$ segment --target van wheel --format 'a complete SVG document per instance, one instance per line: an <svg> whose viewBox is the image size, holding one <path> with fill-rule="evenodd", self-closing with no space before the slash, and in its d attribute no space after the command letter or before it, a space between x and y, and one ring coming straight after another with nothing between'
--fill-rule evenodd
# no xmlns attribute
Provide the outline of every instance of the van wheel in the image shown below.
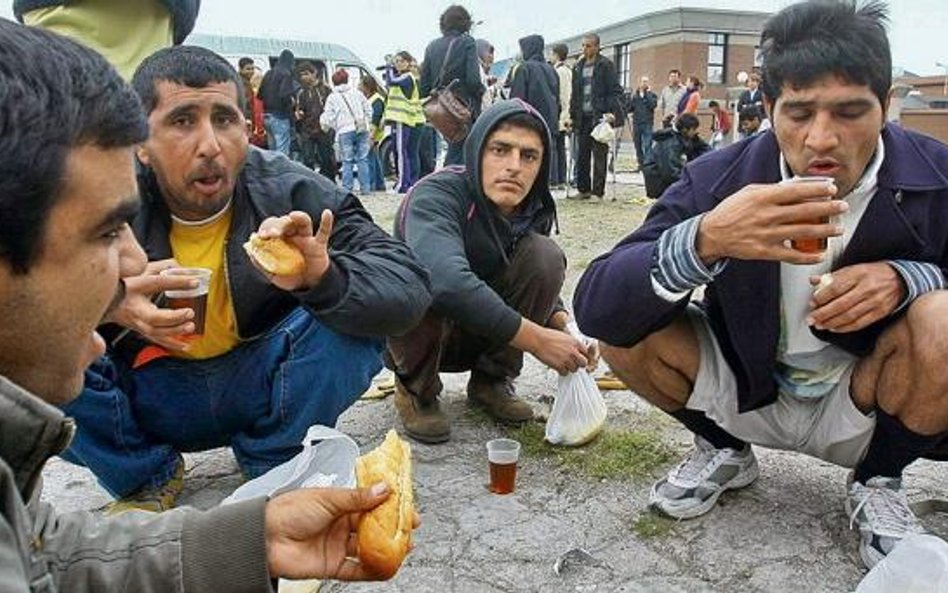
<svg viewBox="0 0 948 593"><path fill-rule="evenodd" d="M389 135L382 140L379 147L379 152L382 165L382 170L384 178L393 178L398 176L398 166L396 144L393 136Z"/></svg>

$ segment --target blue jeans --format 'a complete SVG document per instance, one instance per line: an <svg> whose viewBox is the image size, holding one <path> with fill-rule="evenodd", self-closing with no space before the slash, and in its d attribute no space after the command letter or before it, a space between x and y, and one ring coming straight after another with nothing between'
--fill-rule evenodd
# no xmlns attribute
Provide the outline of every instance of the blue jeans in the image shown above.
<svg viewBox="0 0 948 593"><path fill-rule="evenodd" d="M385 181L377 144L371 144L368 157L369 166L370 188L373 191L386 191Z"/></svg>
<svg viewBox="0 0 948 593"><path fill-rule="evenodd" d="M195 451L230 445L244 474L251 479L290 459L301 450L300 443L311 424L335 425L339 415L363 393L381 367L382 340L357 338L335 333L299 307L263 337L241 344L226 354L208 360L160 359L134 370L115 358L102 357L86 371L84 388L80 396L63 410L77 421L78 431L72 444L62 456L69 461L87 466L110 493L119 498L146 486L156 487L171 478L180 451Z"/></svg>
<svg viewBox="0 0 948 593"><path fill-rule="evenodd" d="M357 166L357 171L360 188L360 192L364 194L371 191L368 154L370 144L368 132L357 132L353 131L343 133L338 136L343 161L342 174L342 185L348 191L353 191L353 165Z"/></svg>
<svg viewBox="0 0 948 593"><path fill-rule="evenodd" d="M268 144L268 148L273 151L277 151L289 156L290 152L291 138L292 132L290 118L281 116L271 113L264 113L264 125L267 132Z"/></svg>
<svg viewBox="0 0 948 593"><path fill-rule="evenodd" d="M639 169L647 162L651 159L653 131L653 127L651 123L641 124L636 123L633 127L633 139L636 150L638 165Z"/></svg>

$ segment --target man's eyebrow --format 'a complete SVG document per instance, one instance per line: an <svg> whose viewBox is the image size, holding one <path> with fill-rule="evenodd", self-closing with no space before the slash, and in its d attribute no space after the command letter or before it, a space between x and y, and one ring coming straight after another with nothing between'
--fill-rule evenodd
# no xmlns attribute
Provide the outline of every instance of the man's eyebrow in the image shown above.
<svg viewBox="0 0 948 593"><path fill-rule="evenodd" d="M196 104L189 103L185 103L175 107L166 115L165 119L170 120L174 119L183 115L188 115L194 112L197 108Z"/></svg>
<svg viewBox="0 0 948 593"><path fill-rule="evenodd" d="M835 109L854 107L871 107L873 103L869 98L857 98L855 99L849 99L836 102L829 102L828 105ZM781 107L785 109L810 108L816 106L820 103L815 100L787 100L781 103Z"/></svg>
<svg viewBox="0 0 948 593"><path fill-rule="evenodd" d="M130 223L140 211L141 206L138 194L134 194L126 199L106 214L96 226L95 229L97 233L106 231L124 223Z"/></svg>

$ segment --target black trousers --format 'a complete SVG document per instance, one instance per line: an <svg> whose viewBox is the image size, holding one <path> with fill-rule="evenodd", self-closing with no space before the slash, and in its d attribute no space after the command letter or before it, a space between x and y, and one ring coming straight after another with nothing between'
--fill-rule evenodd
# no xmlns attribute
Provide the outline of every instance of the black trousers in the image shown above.
<svg viewBox="0 0 948 593"><path fill-rule="evenodd" d="M580 193L590 193L601 198L605 192L606 174L609 146L593 140L590 133L598 122L593 116L584 114L581 119L578 131L577 141L578 143L576 167L577 179L577 187ZM590 181L590 172L593 176Z"/></svg>
<svg viewBox="0 0 948 593"><path fill-rule="evenodd" d="M419 402L433 402L443 390L438 372L461 372L469 370L490 378L513 378L520 374L523 362L523 352L505 343L464 331L456 321L444 317L430 309L421 323L406 335L389 338L385 356L386 366L394 371L400 382ZM549 237L532 233L519 240L508 266L491 286L504 301L528 319L540 325L546 325L559 301L559 297L565 278L566 258L559 246Z"/></svg>
<svg viewBox="0 0 948 593"><path fill-rule="evenodd" d="M333 138L331 134L320 134L312 136L301 132L298 137L303 164L310 169L314 169L318 166L319 172L330 180L335 181L338 173L338 165L335 158L333 143Z"/></svg>

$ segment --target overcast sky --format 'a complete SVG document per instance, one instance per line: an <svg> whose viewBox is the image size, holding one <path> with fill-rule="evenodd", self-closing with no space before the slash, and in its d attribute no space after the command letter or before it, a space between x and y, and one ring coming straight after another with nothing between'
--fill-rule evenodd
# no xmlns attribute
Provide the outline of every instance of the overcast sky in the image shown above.
<svg viewBox="0 0 948 593"><path fill-rule="evenodd" d="M438 35L438 17L451 0L204 0L196 30L201 32L289 38L335 42L346 45L371 65L380 64L383 55L405 49L420 59L427 42ZM487 38L496 46L498 59L517 53L517 39L529 33L540 33L549 41L571 36L584 31L646 13L679 6L706 7L774 11L792 2L785 0L460 0L481 23L474 32L475 36ZM948 3L944 0L894 0L889 3L892 23L890 29L894 65L921 74L943 74L945 70L935 66L935 62L948 63L948 44L944 43L945 26L948 22ZM12 17L11 0L6 0L0 10L0 16Z"/></svg>

